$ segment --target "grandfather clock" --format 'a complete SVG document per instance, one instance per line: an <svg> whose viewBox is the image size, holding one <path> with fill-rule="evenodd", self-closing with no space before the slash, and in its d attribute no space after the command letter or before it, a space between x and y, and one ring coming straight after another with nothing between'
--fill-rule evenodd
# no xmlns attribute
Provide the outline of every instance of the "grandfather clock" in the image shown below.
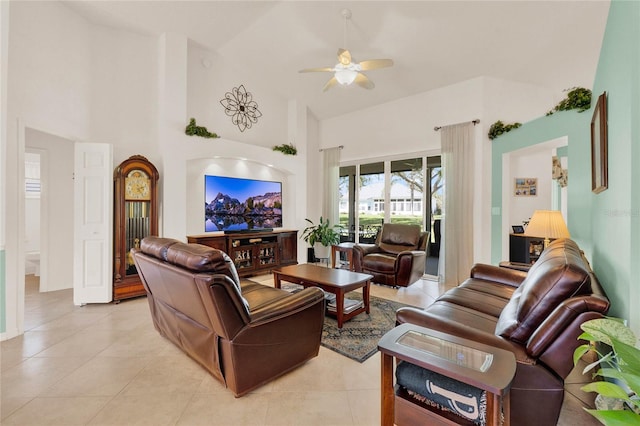
<svg viewBox="0 0 640 426"><path fill-rule="evenodd" d="M138 275L130 250L134 247L138 248L141 240L145 237L151 235L158 235L158 212L157 189L159 174L154 165L141 155L135 155L119 164L114 173L114 251L113 300L117 303L123 299L146 295L145 290Z"/></svg>

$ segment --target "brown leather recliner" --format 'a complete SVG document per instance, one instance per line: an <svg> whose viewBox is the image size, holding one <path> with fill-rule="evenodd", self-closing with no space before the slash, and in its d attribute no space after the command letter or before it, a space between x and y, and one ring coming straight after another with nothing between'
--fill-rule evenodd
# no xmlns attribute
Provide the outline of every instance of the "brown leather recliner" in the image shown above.
<svg viewBox="0 0 640 426"><path fill-rule="evenodd" d="M384 223L374 245L355 245L353 251L353 264L355 272L361 272L373 275L372 282L393 286L408 286L422 277L425 271L426 253L429 232L421 232L419 225L411 225Z"/></svg>
<svg viewBox="0 0 640 426"><path fill-rule="evenodd" d="M577 338L582 332L580 325L587 320L604 317L609 310L609 301L586 259L576 243L569 239L557 239L548 246L528 272L480 264L473 266L470 277L457 287L446 292L424 310L403 307L396 312L398 323L411 323L513 352L517 363L516 372L510 389L511 425L551 426L556 424L561 410L564 393L564 380L573 368L573 351L581 343ZM396 419L403 414L396 412Z"/></svg>
<svg viewBox="0 0 640 426"><path fill-rule="evenodd" d="M148 237L142 240L140 249L131 249L136 266L148 295L148 301L154 325L158 332L199 363L238 397L291 370L318 355L324 320L324 294L319 288L308 288L295 294L247 280L240 281L232 261L224 252L200 244L186 244L172 238Z"/></svg>

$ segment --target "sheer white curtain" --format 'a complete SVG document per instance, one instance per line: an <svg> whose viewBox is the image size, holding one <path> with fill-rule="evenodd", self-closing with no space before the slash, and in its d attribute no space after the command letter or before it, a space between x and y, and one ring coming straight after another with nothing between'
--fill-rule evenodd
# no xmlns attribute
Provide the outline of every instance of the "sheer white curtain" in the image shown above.
<svg viewBox="0 0 640 426"><path fill-rule="evenodd" d="M467 123L441 127L441 150L444 181L444 192L442 226L442 240L439 261L439 281L448 286L456 286L469 276L469 272L473 262L473 219L474 131L472 123Z"/></svg>
<svg viewBox="0 0 640 426"><path fill-rule="evenodd" d="M340 147L323 149L323 169L324 183L322 217L329 219L331 224L334 225L339 223L339 175Z"/></svg>

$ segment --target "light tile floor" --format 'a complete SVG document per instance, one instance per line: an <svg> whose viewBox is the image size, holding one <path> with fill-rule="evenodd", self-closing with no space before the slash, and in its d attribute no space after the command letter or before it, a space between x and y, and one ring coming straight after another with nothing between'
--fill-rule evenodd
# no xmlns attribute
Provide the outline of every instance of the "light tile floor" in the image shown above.
<svg viewBox="0 0 640 426"><path fill-rule="evenodd" d="M37 278L28 275L25 308L25 335L0 343L1 387L0 423L4 425L127 425L131 424L172 425L379 425L380 358L378 354L361 364L321 347L319 356L292 372L237 400L199 366L154 331L145 298L131 299L118 304L73 306L71 289L39 294ZM445 289L435 281L421 280L408 288L396 289L373 285L372 295L420 306L429 305ZM580 383L589 379L573 373L567 381L568 388L559 425L598 425L596 421L581 409L591 400L579 391ZM271 275L253 278L272 285Z"/></svg>

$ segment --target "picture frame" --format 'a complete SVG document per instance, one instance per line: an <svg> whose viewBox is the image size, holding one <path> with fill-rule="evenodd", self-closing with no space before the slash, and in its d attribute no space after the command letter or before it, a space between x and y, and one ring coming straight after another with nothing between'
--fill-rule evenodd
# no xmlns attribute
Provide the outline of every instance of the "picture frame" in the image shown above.
<svg viewBox="0 0 640 426"><path fill-rule="evenodd" d="M607 101L607 93L603 92L598 98L594 108L594 111L591 122L591 159L592 181L592 192L598 194L608 188L608 154Z"/></svg>
<svg viewBox="0 0 640 426"><path fill-rule="evenodd" d="M537 196L537 178L515 178L514 183L514 196Z"/></svg>
<svg viewBox="0 0 640 426"><path fill-rule="evenodd" d="M514 225L512 226L513 234L524 234L525 230L523 225Z"/></svg>

